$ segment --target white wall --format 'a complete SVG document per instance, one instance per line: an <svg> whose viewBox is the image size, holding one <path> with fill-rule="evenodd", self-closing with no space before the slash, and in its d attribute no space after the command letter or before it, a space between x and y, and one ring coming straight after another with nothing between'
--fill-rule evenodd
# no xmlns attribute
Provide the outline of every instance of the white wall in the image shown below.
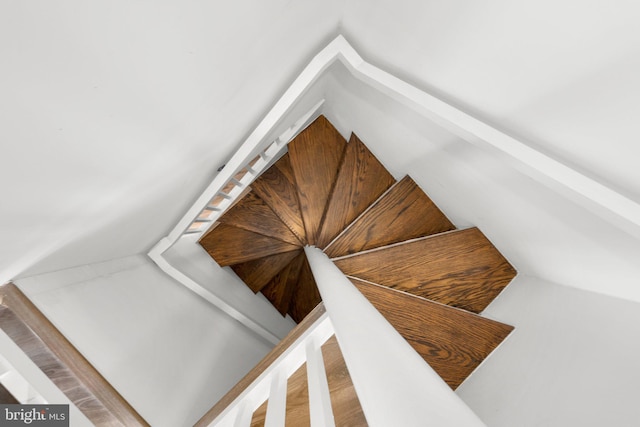
<svg viewBox="0 0 640 427"><path fill-rule="evenodd" d="M337 66L325 109L326 115L345 135L354 130L397 179L409 173L459 228L478 226L520 272L549 281L640 302L640 262L640 241L603 220L599 217L518 171L481 149L453 135L385 96L356 81Z"/></svg>
<svg viewBox="0 0 640 427"><path fill-rule="evenodd" d="M144 256L133 256L115 260L22 279L16 283L38 307L146 420L153 426L191 426L196 421L270 350L270 345L181 285L170 279Z"/></svg>
<svg viewBox="0 0 640 427"><path fill-rule="evenodd" d="M254 294L242 280L228 267L224 268L220 267L193 237L187 235L182 237L163 255L170 264L193 280L209 292L221 299L281 339L297 324L289 316L283 317L274 307L262 293Z"/></svg>
<svg viewBox="0 0 640 427"><path fill-rule="evenodd" d="M474 115L566 162L621 191L636 200L640 200L640 170L636 165L640 147L636 142L640 133L640 122L634 119L640 115L640 81L637 77L640 73L640 32L636 30L640 15L640 3L626 0L596 1L568 0L542 0L534 2L502 0L479 1L469 0L431 1L409 0L348 0L342 19L342 31L366 59L418 86L444 98Z"/></svg>
<svg viewBox="0 0 640 427"><path fill-rule="evenodd" d="M0 148L2 153L0 227L0 284L12 279L144 252L166 234L233 152L316 52L335 36L343 1L304 2L249 0L222 3L193 0L128 1L116 0L105 3L68 0L61 3L38 0L30 2L0 2L0 49L3 65L0 69Z"/></svg>
<svg viewBox="0 0 640 427"><path fill-rule="evenodd" d="M637 426L640 419L640 402L638 358L640 351L640 304L600 295L554 284L530 277L519 276L485 311L483 315L516 326L514 331L456 391L486 424L493 427L565 426L596 427L608 426L627 427Z"/></svg>

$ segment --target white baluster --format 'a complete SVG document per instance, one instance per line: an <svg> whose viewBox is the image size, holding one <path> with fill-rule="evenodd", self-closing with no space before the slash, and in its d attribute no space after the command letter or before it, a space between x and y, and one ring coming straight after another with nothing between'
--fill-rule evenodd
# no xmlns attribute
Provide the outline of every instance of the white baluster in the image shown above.
<svg viewBox="0 0 640 427"><path fill-rule="evenodd" d="M283 427L285 424L286 406L287 384L288 379L286 374L281 368L272 376L271 385L266 414L265 427Z"/></svg>
<svg viewBox="0 0 640 427"><path fill-rule="evenodd" d="M329 389L324 362L322 355L321 344L314 340L310 340L306 346L307 370L311 427L335 427L335 423L331 403Z"/></svg>

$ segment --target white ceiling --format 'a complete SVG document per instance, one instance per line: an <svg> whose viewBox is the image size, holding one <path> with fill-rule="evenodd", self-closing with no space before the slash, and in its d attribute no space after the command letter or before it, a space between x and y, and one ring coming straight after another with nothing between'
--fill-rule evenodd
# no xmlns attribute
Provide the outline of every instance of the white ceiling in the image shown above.
<svg viewBox="0 0 640 427"><path fill-rule="evenodd" d="M0 133L1 139L0 282L17 277L143 252L169 231L179 217L314 54L341 31L366 60L450 102L635 199L640 201L640 169L634 166L639 153L640 118L640 32L636 30L640 15L640 5L630 1L590 2L576 0L532 3L504 1L337 0L320 2L246 0L222 5L203 1L88 2L76 1L3 2L0 6Z"/></svg>

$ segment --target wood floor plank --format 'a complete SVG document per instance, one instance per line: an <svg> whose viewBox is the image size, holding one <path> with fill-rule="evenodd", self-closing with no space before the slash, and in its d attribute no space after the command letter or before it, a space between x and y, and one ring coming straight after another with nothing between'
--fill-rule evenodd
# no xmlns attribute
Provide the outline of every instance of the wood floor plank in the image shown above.
<svg viewBox="0 0 640 427"><path fill-rule="evenodd" d="M280 218L298 238L303 244L306 243L306 235L298 198L295 179L291 166L289 154L287 153L276 162L257 179L252 183L252 189Z"/></svg>
<svg viewBox="0 0 640 427"><path fill-rule="evenodd" d="M324 116L321 116L290 142L288 147L291 164L297 185L298 195L308 243L314 245L328 200L335 182L338 170L346 145L346 141Z"/></svg>
<svg viewBox="0 0 640 427"><path fill-rule="evenodd" d="M300 323L322 300L309 265L308 261L305 256L300 273L299 278L294 296L292 300L291 307L289 313L292 318L296 323Z"/></svg>
<svg viewBox="0 0 640 427"><path fill-rule="evenodd" d="M396 181L393 177L354 133L348 142L328 205L316 243L317 247L323 248L349 224L357 217Z"/></svg>
<svg viewBox="0 0 640 427"><path fill-rule="evenodd" d="M516 271L481 232L476 227L427 237L389 246L334 260L335 264L347 275L424 297L431 300L477 313L481 312L502 290L516 276Z"/></svg>
<svg viewBox="0 0 640 427"><path fill-rule="evenodd" d="M439 209L410 177L406 176L381 197L367 210L358 218L325 249L326 254L333 258L399 242L455 229L453 225Z"/></svg>
<svg viewBox="0 0 640 427"><path fill-rule="evenodd" d="M351 279L354 284L387 320L453 389L457 388L477 367L509 334L513 330L512 326L481 317L472 313L437 303L405 293L355 279Z"/></svg>
<svg viewBox="0 0 640 427"><path fill-rule="evenodd" d="M242 263L275 254L299 250L301 246L287 243L277 239L225 224L221 223L205 235L199 242L204 249L208 252L219 265L226 266Z"/></svg>
<svg viewBox="0 0 640 427"><path fill-rule="evenodd" d="M289 228L267 204L256 194L253 191L248 193L218 219L219 222L278 239L288 243L301 246L301 242Z"/></svg>
<svg viewBox="0 0 640 427"><path fill-rule="evenodd" d="M368 425L348 370L335 335L322 345L322 351L330 394L330 398L336 426L362 427Z"/></svg>
<svg viewBox="0 0 640 427"><path fill-rule="evenodd" d="M311 423L310 417L307 366L305 362L289 378L287 384L285 427L309 427Z"/></svg>
<svg viewBox="0 0 640 427"><path fill-rule="evenodd" d="M301 268L305 260L305 253L300 253L283 269L261 290L265 296L280 313L284 316L288 313L291 302L294 296L300 273Z"/></svg>
<svg viewBox="0 0 640 427"><path fill-rule="evenodd" d="M301 250L277 254L230 266L242 281L255 293L259 292L267 284L298 255L303 251Z"/></svg>
<svg viewBox="0 0 640 427"><path fill-rule="evenodd" d="M268 403L267 399L264 403L255 410L253 415L250 427L264 427L265 423Z"/></svg>

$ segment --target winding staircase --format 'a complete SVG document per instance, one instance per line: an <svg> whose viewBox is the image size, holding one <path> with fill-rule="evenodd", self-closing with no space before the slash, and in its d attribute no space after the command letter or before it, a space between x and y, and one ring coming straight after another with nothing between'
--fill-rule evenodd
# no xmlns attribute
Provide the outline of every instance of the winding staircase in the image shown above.
<svg viewBox="0 0 640 427"><path fill-rule="evenodd" d="M409 176L397 181L354 134L347 142L325 117L321 116L288 144L288 152L263 173L199 242L219 265L230 267L254 293L261 292L283 316L288 314L295 322L302 322L322 301L304 250L305 246L314 246L322 250L369 301L442 378L453 390L460 385L514 328L479 315L517 273L478 228L458 230ZM334 337L322 346L336 425L366 425L337 342ZM303 365L288 381L286 425L308 425L309 412L305 405L306 381ZM263 425L266 402L253 413L252 425Z"/></svg>

